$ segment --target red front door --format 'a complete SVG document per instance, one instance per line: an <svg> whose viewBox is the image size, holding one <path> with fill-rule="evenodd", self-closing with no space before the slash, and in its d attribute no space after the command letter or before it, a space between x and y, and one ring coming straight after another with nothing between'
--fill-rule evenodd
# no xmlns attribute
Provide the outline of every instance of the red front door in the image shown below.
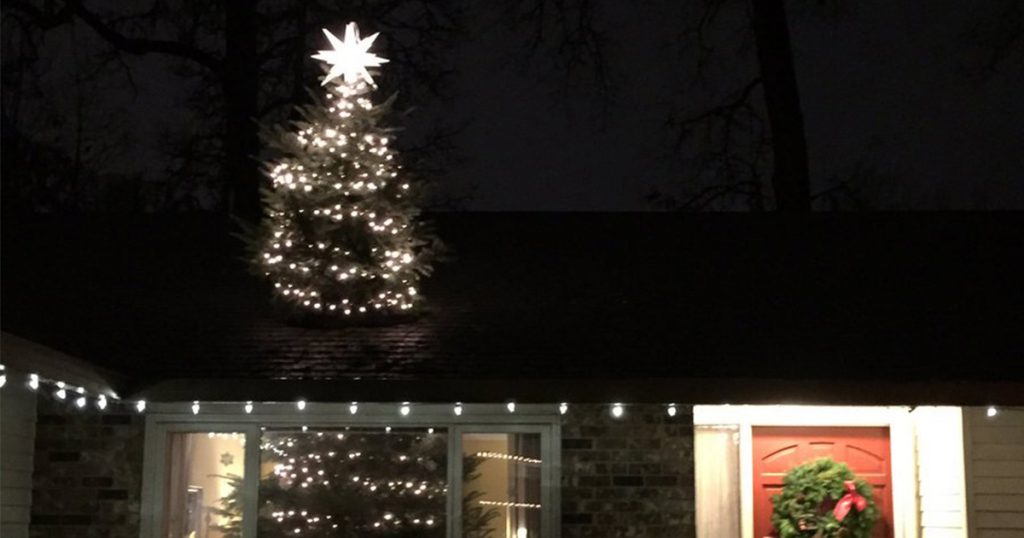
<svg viewBox="0 0 1024 538"><path fill-rule="evenodd" d="M826 457L846 463L856 475L870 484L874 490L874 500L882 515L874 530L873 538L893 538L893 530L889 429L885 427L753 427L753 438L754 536L758 538L775 535L771 522L772 506L771 497L781 491L783 478L790 468L810 460Z"/></svg>

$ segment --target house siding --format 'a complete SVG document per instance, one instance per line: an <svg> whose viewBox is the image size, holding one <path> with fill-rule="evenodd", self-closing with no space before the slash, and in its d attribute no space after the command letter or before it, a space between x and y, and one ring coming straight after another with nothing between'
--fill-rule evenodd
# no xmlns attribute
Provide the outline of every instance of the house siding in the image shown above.
<svg viewBox="0 0 1024 538"><path fill-rule="evenodd" d="M964 408L965 432L965 451L967 455L967 480L969 524L972 538L1024 538L1024 408L1002 408L995 417L986 417L986 408Z"/></svg>
<svg viewBox="0 0 1024 538"><path fill-rule="evenodd" d="M33 452L36 423L36 395L25 390L2 390L0 394L0 536L7 538L24 538L28 536L32 488Z"/></svg>
<svg viewBox="0 0 1024 538"><path fill-rule="evenodd" d="M42 396L39 400L39 409L35 451L30 535L34 538L100 538L138 538L144 431L144 421L141 415L112 412L73 411L65 404Z"/></svg>
<svg viewBox="0 0 1024 538"><path fill-rule="evenodd" d="M691 538L695 536L693 430L692 407L680 407L676 417L668 417L664 405L635 405L626 407L622 418L612 418L607 405L577 405L570 407L562 426L562 538L644 537L649 538Z"/></svg>

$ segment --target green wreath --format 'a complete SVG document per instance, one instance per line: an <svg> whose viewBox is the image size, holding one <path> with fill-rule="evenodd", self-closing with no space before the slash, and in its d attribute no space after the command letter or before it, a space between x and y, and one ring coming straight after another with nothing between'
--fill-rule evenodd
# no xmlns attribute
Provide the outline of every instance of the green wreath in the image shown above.
<svg viewBox="0 0 1024 538"><path fill-rule="evenodd" d="M790 470L784 478L782 492L772 497L773 511L771 521L780 538L869 538L879 513L872 496L872 488L865 481L858 479L846 465L828 458L823 458L797 466ZM835 512L837 505L842 502L851 507L840 520ZM863 501L855 502L858 496L863 497Z"/></svg>

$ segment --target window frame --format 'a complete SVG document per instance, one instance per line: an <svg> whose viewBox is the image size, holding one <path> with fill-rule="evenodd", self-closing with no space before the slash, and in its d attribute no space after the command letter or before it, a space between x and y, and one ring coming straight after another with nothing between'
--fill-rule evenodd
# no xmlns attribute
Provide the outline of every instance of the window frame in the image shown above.
<svg viewBox="0 0 1024 538"><path fill-rule="evenodd" d="M200 413L191 412L192 402L151 403L146 416L140 531L140 538L159 538L163 521L164 491L166 479L167 438L170 433L241 433L246 435L243 502L244 512L242 538L256 538L257 514L260 460L260 439L263 429L302 427L316 428L359 427L400 427L445 428L447 437L448 463L446 470L449 490L446 502L446 538L458 538L461 533L462 494L462 434L467 433L538 433L541 439L541 481L542 527L545 537L560 538L560 533L561 417L556 404L518 404L514 413L508 411L505 404L462 404L462 414L455 415L451 404L412 404L409 415L400 415L399 409L403 402L385 403L360 403L356 414L350 413L348 403L308 402L304 410L297 410L295 402L255 403L252 413L245 413L242 402L201 402Z"/></svg>

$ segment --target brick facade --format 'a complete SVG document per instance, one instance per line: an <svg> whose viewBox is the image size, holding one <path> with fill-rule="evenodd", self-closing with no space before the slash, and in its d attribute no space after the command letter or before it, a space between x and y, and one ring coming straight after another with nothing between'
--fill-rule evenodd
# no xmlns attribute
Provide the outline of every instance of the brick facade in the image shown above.
<svg viewBox="0 0 1024 538"><path fill-rule="evenodd" d="M676 417L668 417L661 405L635 405L627 407L623 418L611 418L608 405L573 405L562 421L562 538L694 538L693 433L691 408L681 405ZM31 533L32 538L138 538L142 474L144 417L134 414L76 412L46 397L40 397L37 431Z"/></svg>
<svg viewBox="0 0 1024 538"><path fill-rule="evenodd" d="M635 405L627 407L622 418L612 418L607 405L573 405L565 418L562 428L562 538L623 538L627 537L660 538L691 538L695 536L694 511L694 475L692 407L680 406L675 417L668 417L664 405Z"/></svg>
<svg viewBox="0 0 1024 538"><path fill-rule="evenodd" d="M38 398L38 418L35 451L30 536L36 538L138 538L144 435L144 417L136 414L102 413L93 410L73 411L66 402L56 402L47 395Z"/></svg>

